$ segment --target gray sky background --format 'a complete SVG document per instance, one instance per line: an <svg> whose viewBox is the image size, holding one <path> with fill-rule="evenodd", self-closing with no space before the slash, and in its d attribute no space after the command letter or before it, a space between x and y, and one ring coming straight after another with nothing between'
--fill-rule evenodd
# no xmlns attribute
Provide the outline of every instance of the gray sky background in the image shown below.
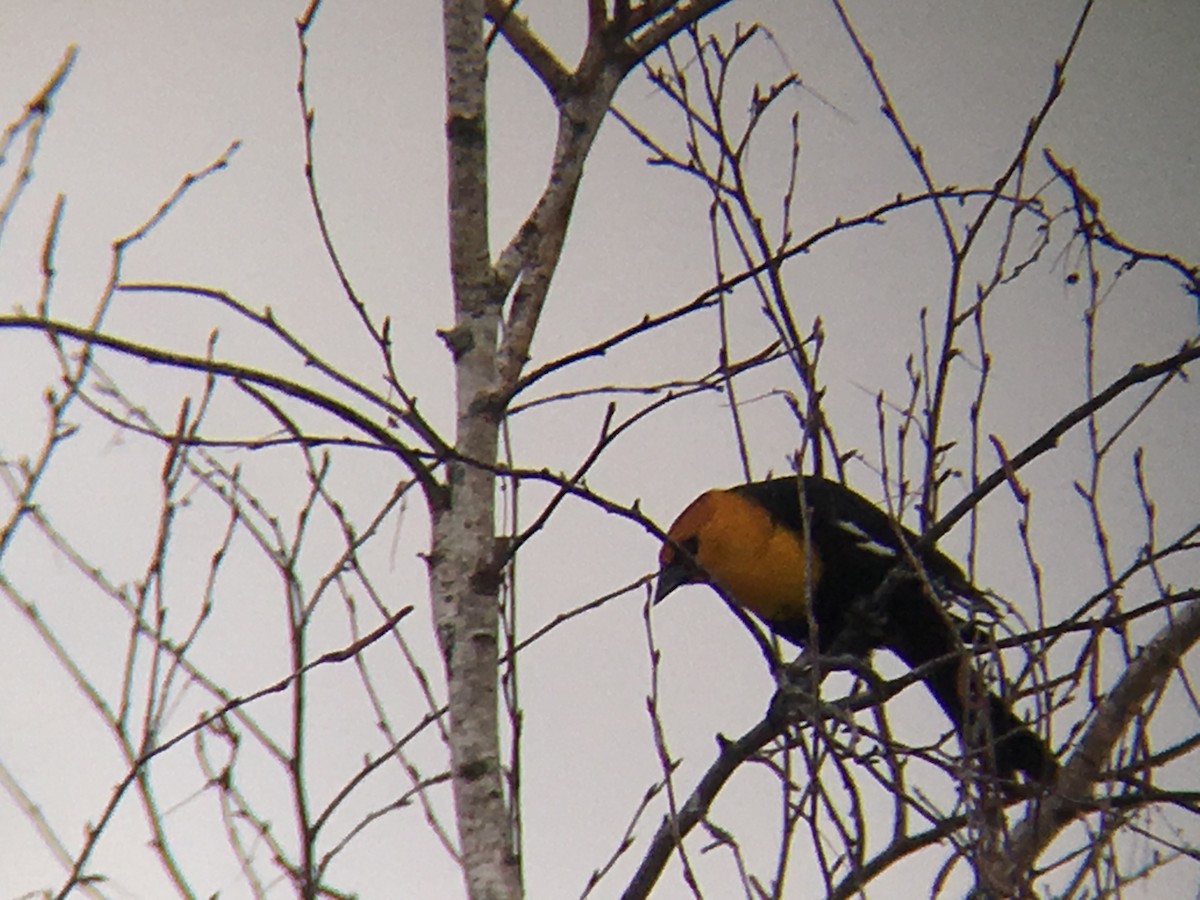
<svg viewBox="0 0 1200 900"><path fill-rule="evenodd" d="M0 9L0 121L14 120L72 42L81 50L49 124L29 188L0 242L0 304L32 308L39 286L38 254L56 193L67 194L53 309L60 318L86 318L108 275L112 242L141 224L181 180L241 140L230 166L193 188L165 222L127 254L125 278L211 284L277 316L348 370L375 381L374 359L325 259L305 193L294 2L116 3L6 1ZM370 309L391 315L400 372L434 423L450 423L449 359L433 331L452 322L447 274L440 11L435 3L328 1L311 34L310 82L319 188L342 259ZM640 595L622 597L531 648L523 664L526 874L531 897L574 897L613 850L642 793L660 774L644 706L650 679ZM1137 245L1199 260L1200 2L1098 3L1068 75L1066 94L1037 141L1079 172L1119 235ZM1081 4L924 2L850 3L850 10L934 176L955 185L992 183L1043 100ZM611 118L595 147L560 271L534 349L534 365L687 301L712 284L704 190L681 174L645 166L645 151ZM735 21L764 21L776 39L758 44L743 87L797 70L808 89L791 92L750 156L768 222L779 215L771 190L787 175L787 114L799 112L802 150L793 230L797 236L920 187L828 3L734 2L704 27L728 35ZM826 243L785 270L800 325L822 317L828 334L821 369L841 446L878 457L874 392L905 396L904 359L916 345L918 308L943 302L947 270L932 212L918 209ZM72 848L125 769L106 733L20 617L0 604L0 652L8 688L0 693L0 756ZM772 687L755 647L711 593L693 588L655 611L654 634L663 655L659 700L684 791L714 758L714 734L738 735L762 716ZM987 322L996 359L984 426L1016 450L1083 397L1083 293L1063 281L1078 261L1044 255L1034 276L997 299ZM93 420L60 460L43 502L116 582L137 579L153 532L161 451ZM589 477L590 487L667 522L698 492L742 477L723 399L707 395L672 407L622 438ZM525 632L652 569L657 548L647 534L580 504L569 504L520 560L520 614ZM489 125L494 248L502 247L541 189L553 145L554 116L540 85L499 41L493 54ZM1102 583L1084 511L1070 484L1084 472L1076 439L1028 470L1048 609L1071 607ZM1130 504L1126 550L1144 539L1128 476L1134 446L1144 442L1163 533L1193 519L1200 492L1194 470L1198 407L1194 389L1177 387L1114 458L1112 508ZM287 674L277 583L250 559L224 590L230 607L198 650L238 693L251 691ZM340 872L365 897L459 895L459 874L414 807L369 832L346 853ZM1197 330L1197 309L1169 276L1134 274L1102 311L1099 380L1174 351ZM46 601L66 642L92 665L108 695L117 690L125 631L66 566L32 541L5 559L4 575ZM221 356L300 373L293 360L199 300L158 295L120 295L107 328L195 353L218 325ZM545 392L701 375L717 363L716 318L700 316L543 382ZM41 394L56 370L43 338L0 334L0 450L10 458L36 449L44 420ZM329 793L359 764L373 721L349 668L315 677L316 707L328 721L313 736L314 797ZM423 509L390 520L374 561L392 604L418 606L403 627L430 673L438 673L425 600ZM607 399L534 409L513 419L513 445L521 465L571 471L594 443ZM755 477L787 470L797 431L777 388L795 389L788 370L774 367L745 381L746 415ZM1012 499L997 493L983 509L978 579L1033 615ZM167 891L132 803L98 851L96 868L117 874L104 896L154 899ZM0 797L0 898L58 885L62 877L20 809ZM748 770L713 810L718 820L743 835L777 827L770 779ZM164 423L201 383L124 362L101 361ZM301 465L287 453L247 458L246 475L287 521L303 488ZM181 610L194 606L214 545L216 508L195 513L195 553L181 553L171 578ZM350 509L364 513L400 476L394 464L372 459L335 468L334 481ZM582 3L529 0L520 8L567 61L579 52ZM182 835L195 826L196 774L187 748L164 762L159 798ZM620 108L679 148L679 120L643 78L633 76L617 97ZM732 305L734 355L749 356L772 338L750 292ZM196 889L230 898L248 896L232 860L216 855L196 866ZM231 435L272 429L260 410L229 392L214 423ZM726 853L693 856L711 896L733 896L735 874ZM416 720L423 706L395 660L380 652L373 662L396 677L395 720ZM911 691L895 703L916 734L945 726L929 698ZM345 622L331 613L320 653L346 643ZM773 845L748 843L750 868L769 871ZM431 775L440 759L431 736L416 757ZM851 480L877 497L878 477L858 465ZM283 724L283 701L266 700L262 718ZM626 864L597 894L612 897L630 870ZM398 774L374 799L384 803L407 784ZM662 812L657 806L636 831L644 843ZM968 538L959 528L943 544L960 556ZM0 191L7 190L16 166L11 155L0 169ZM522 498L529 516L546 493L530 488ZM191 724L197 710L184 704L176 726ZM263 792L282 791L276 776L264 775ZM788 896L810 896L798 874ZM671 877L662 897L684 896Z"/></svg>

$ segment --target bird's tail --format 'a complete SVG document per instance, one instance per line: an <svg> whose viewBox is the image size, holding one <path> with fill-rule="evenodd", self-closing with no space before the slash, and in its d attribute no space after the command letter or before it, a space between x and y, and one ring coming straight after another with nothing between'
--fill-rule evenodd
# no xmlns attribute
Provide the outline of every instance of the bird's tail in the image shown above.
<svg viewBox="0 0 1200 900"><path fill-rule="evenodd" d="M1013 713L1001 698L983 689L980 676L970 667L968 660L959 658L948 660L945 664L936 666L924 679L939 704L954 723L965 748L980 755L986 769L1003 782L1012 783L1018 770L1034 783L1051 784L1057 773L1057 764L1047 745L1021 720ZM986 719L981 716L986 710Z"/></svg>
<svg viewBox="0 0 1200 900"><path fill-rule="evenodd" d="M958 633L958 626L921 586L911 586L893 595L886 647L896 653L912 668L930 665L922 680L954 724L967 754L979 756L986 772L1011 786L1019 770L1031 780L1043 784L1052 784L1057 772L1057 763L1046 744L1016 717L1001 698L989 692L970 658L960 652L963 645Z"/></svg>
<svg viewBox="0 0 1200 900"><path fill-rule="evenodd" d="M963 646L953 619L920 587L899 591L893 598L886 646L897 654L913 669L930 664L923 678L931 693L954 724L966 753L980 758L985 771L1007 784L1015 782L1015 772L1021 772L1033 782L1052 784L1057 772L1057 763L1046 744L1016 717L1001 698L989 692L969 657L958 652Z"/></svg>

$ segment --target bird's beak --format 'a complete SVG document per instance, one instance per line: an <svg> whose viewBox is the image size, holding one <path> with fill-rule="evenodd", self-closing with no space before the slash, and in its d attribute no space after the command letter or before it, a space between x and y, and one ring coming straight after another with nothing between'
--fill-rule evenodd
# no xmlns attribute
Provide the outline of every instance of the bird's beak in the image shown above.
<svg viewBox="0 0 1200 900"><path fill-rule="evenodd" d="M659 603L678 587L692 580L686 567L675 564L670 564L661 568L658 574L656 588L653 600L654 605Z"/></svg>

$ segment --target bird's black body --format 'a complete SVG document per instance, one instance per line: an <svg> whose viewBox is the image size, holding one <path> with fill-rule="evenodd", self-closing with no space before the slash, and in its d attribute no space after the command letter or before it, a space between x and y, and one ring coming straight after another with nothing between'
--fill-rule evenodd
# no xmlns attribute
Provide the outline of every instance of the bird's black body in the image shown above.
<svg viewBox="0 0 1200 900"><path fill-rule="evenodd" d="M1042 784L1053 780L1057 764L1045 744L994 694L988 693L962 644L961 625L945 611L944 597L980 598L959 567L937 549L916 550L920 537L899 525L868 500L838 483L815 476L776 479L706 493L681 514L669 533L672 540L690 552L690 558L664 546L658 598L684 582L713 581L721 585L731 599L760 616L772 631L796 645L809 646L814 625L820 651L865 657L876 648L890 649L913 668L931 664L923 679L936 700L955 724L966 745L979 751L986 767L1007 782L1019 771ZM750 565L742 565L739 556L753 557ZM800 559L805 573L787 572L796 569Z"/></svg>
<svg viewBox="0 0 1200 900"><path fill-rule="evenodd" d="M810 540L821 562L822 576L813 586L813 615L818 631L818 648L823 652L843 652L860 655L882 645L872 634L885 633L885 638L896 638L920 656L923 637L931 657L949 652L939 626L947 617L937 610L922 587L941 586L956 592L972 590L958 566L935 549L919 555L925 584L909 568L893 579L895 584L879 607L885 618L880 623L863 622L860 612L870 605L869 600L905 555L900 538L911 548L918 546L919 536L895 523L878 507L836 482L810 476L803 481ZM795 478L782 478L735 487L731 491L751 499L785 527L801 534L805 526L800 506L800 486ZM774 632L800 646L809 644L808 615L768 623ZM858 533L846 530L851 523Z"/></svg>

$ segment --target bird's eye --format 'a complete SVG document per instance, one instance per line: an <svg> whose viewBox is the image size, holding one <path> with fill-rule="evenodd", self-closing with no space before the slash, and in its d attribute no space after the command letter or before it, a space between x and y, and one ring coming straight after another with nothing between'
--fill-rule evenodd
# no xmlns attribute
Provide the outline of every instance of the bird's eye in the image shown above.
<svg viewBox="0 0 1200 900"><path fill-rule="evenodd" d="M698 553L698 547L699 543L698 538L693 536L679 543L681 547L686 553L693 557Z"/></svg>

